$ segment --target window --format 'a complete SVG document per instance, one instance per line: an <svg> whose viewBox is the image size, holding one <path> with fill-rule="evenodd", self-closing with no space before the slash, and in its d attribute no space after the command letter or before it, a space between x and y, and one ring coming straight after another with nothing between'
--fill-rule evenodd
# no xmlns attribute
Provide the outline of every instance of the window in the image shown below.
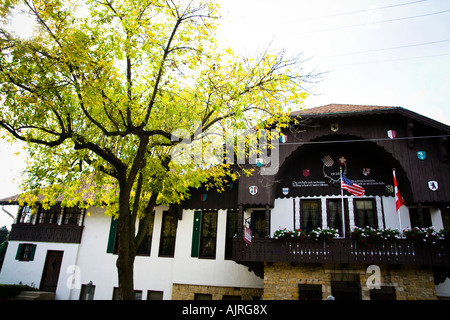
<svg viewBox="0 0 450 320"><path fill-rule="evenodd" d="M81 224L81 220L84 209L82 209L78 207L65 207L62 222L62 224L69 225L79 225Z"/></svg>
<svg viewBox="0 0 450 320"><path fill-rule="evenodd" d="M444 229L449 230L450 230L450 209L448 208L444 209L441 209L442 220L443 220Z"/></svg>
<svg viewBox="0 0 450 320"><path fill-rule="evenodd" d="M355 199L355 222L356 226L360 227L364 227L368 226L370 227L377 228L377 217L374 203L374 199Z"/></svg>
<svg viewBox="0 0 450 320"><path fill-rule="evenodd" d="M216 252L217 225L217 211L204 211L203 214L201 228L200 251L200 257L211 258L215 258Z"/></svg>
<svg viewBox="0 0 450 320"><path fill-rule="evenodd" d="M342 204L341 200L328 200L327 203L327 209L328 227L331 228L337 229L341 231L342 231Z"/></svg>
<svg viewBox="0 0 450 320"><path fill-rule="evenodd" d="M361 288L359 282L347 281L332 281L331 283L332 295L336 300L361 300Z"/></svg>
<svg viewBox="0 0 450 320"><path fill-rule="evenodd" d="M142 300L142 290L134 290L134 300Z"/></svg>
<svg viewBox="0 0 450 320"><path fill-rule="evenodd" d="M205 294L195 293L194 296L194 300L212 300L212 294Z"/></svg>
<svg viewBox="0 0 450 320"><path fill-rule="evenodd" d="M142 300L142 290L134 290L134 300ZM113 296L112 300L119 300L119 289L118 287L114 287L113 292Z"/></svg>
<svg viewBox="0 0 450 320"><path fill-rule="evenodd" d="M25 243L18 244L18 248L15 259L21 261L33 261L34 259L36 249L37 245Z"/></svg>
<svg viewBox="0 0 450 320"><path fill-rule="evenodd" d="M409 208L409 213L410 217L411 227L416 227L420 226L418 213L418 209L416 208ZM432 225L431 217L430 208L423 208L422 206L422 210L423 222L424 223L423 227L431 227Z"/></svg>
<svg viewBox="0 0 450 320"><path fill-rule="evenodd" d="M21 207L19 212L18 223L31 223L31 217L32 219L31 211L32 213L32 208L28 206L24 206L22 207Z"/></svg>
<svg viewBox="0 0 450 320"><path fill-rule="evenodd" d="M225 259L229 260L232 259L232 247L233 243L232 240L237 236L238 222L238 211L228 211L227 214L226 238L225 249Z"/></svg>
<svg viewBox="0 0 450 320"><path fill-rule="evenodd" d="M307 284L300 284L298 285L299 289L299 300L322 300L322 285L318 284L319 285Z"/></svg>
<svg viewBox="0 0 450 320"><path fill-rule="evenodd" d="M309 231L321 226L320 200L301 200L301 228L306 231Z"/></svg>
<svg viewBox="0 0 450 320"><path fill-rule="evenodd" d="M332 296L337 300L362 300L361 291L361 286L358 274L331 274L331 288Z"/></svg>
<svg viewBox="0 0 450 320"><path fill-rule="evenodd" d="M110 229L107 247L107 253L118 254L118 242L119 234L117 228L118 223L118 219L114 219L112 216L111 220ZM153 214L149 228L148 233L143 239L137 250L136 254L142 256L150 256L150 251L151 247L152 237L154 221L154 216Z"/></svg>
<svg viewBox="0 0 450 320"><path fill-rule="evenodd" d="M191 253L191 257L199 257L200 240L201 226L202 215L202 211L198 210L194 211L193 231L192 236Z"/></svg>
<svg viewBox="0 0 450 320"><path fill-rule="evenodd" d="M147 293L147 300L163 300L163 291L158 291L148 290Z"/></svg>
<svg viewBox="0 0 450 320"><path fill-rule="evenodd" d="M95 291L95 286L94 284L93 286L91 281L90 283L82 285L80 293L80 297L79 300L93 300Z"/></svg>
<svg viewBox="0 0 450 320"><path fill-rule="evenodd" d="M177 225L176 227L176 222L173 215L168 211L164 211L163 214L162 227L160 243L159 254L160 257L174 257L175 244L176 232Z"/></svg>
<svg viewBox="0 0 450 320"><path fill-rule="evenodd" d="M395 287L385 286L381 286L381 288L379 289L371 289L369 290L370 294L370 300L396 300L396 296Z"/></svg>
<svg viewBox="0 0 450 320"><path fill-rule="evenodd" d="M151 234L145 235L137 250L136 254L140 256L150 256L151 242L152 238Z"/></svg>
<svg viewBox="0 0 450 320"><path fill-rule="evenodd" d="M266 230L265 211L263 210L256 210L251 213L250 226L251 231L254 238L264 238L266 235Z"/></svg>
<svg viewBox="0 0 450 320"><path fill-rule="evenodd" d="M59 204L55 204L57 205L52 206L48 209L40 208L38 224L57 224L61 212L61 208Z"/></svg>
<svg viewBox="0 0 450 320"><path fill-rule="evenodd" d="M150 256L150 254L152 239L154 220L154 214L152 214L152 215L149 228L146 235L145 236L142 241L137 250L137 255L146 256Z"/></svg>

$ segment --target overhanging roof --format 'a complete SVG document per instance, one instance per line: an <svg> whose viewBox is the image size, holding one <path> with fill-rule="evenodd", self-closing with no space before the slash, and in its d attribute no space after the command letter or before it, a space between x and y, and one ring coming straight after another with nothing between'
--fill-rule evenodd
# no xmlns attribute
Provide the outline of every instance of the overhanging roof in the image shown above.
<svg viewBox="0 0 450 320"><path fill-rule="evenodd" d="M374 114L400 114L425 124L433 127L450 134L450 126L412 111L398 106L385 106L363 105L339 104L330 104L322 106L307 109L291 112L291 117L314 118L346 117L347 116L357 116L361 115L364 116Z"/></svg>

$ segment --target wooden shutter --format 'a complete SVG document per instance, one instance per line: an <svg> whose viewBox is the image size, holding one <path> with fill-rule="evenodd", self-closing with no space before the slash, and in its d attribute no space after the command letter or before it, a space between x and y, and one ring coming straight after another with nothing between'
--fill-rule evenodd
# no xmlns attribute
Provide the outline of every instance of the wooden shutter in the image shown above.
<svg viewBox="0 0 450 320"><path fill-rule="evenodd" d="M20 260L21 254L23 249L23 245L21 242L18 246L18 248L15 259L18 260Z"/></svg>
<svg viewBox="0 0 450 320"><path fill-rule="evenodd" d="M118 220L113 218L112 216L111 222L109 236L107 247L107 253L114 253L114 248L117 231L117 224Z"/></svg>
<svg viewBox="0 0 450 320"><path fill-rule="evenodd" d="M33 261L34 259L35 254L37 245L31 245L30 248L29 257L29 261Z"/></svg>
<svg viewBox="0 0 450 320"><path fill-rule="evenodd" d="M202 211L194 211L193 232L192 238L191 257L198 257L199 255L199 245L200 239L201 225Z"/></svg>

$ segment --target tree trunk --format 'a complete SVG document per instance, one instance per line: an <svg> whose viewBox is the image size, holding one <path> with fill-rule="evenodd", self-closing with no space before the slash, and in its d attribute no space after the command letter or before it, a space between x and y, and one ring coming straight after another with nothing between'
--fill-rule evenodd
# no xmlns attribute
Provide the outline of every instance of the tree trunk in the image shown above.
<svg viewBox="0 0 450 320"><path fill-rule="evenodd" d="M119 298L122 300L134 300L134 262L136 253L135 238L135 217L132 216L129 207L129 202L128 197L120 195L119 200L118 236L118 256L116 264L118 272L119 292Z"/></svg>
<svg viewBox="0 0 450 320"><path fill-rule="evenodd" d="M134 300L134 258L121 254L119 249L119 255L116 264L118 272L119 292L119 300Z"/></svg>
<svg viewBox="0 0 450 320"><path fill-rule="evenodd" d="M150 224L151 216L155 206L158 192L153 193L147 205L145 212L145 217L139 221L139 228L136 235L137 204L140 199L139 195L135 197L135 201L132 212L130 208L130 198L131 186L127 186L126 183L119 183L120 188L119 195L119 203L118 232L118 257L116 263L118 273L119 291L119 298L122 300L134 300L134 263L138 247L147 233L147 230ZM137 193L141 192L140 187L142 183L143 176L140 173Z"/></svg>

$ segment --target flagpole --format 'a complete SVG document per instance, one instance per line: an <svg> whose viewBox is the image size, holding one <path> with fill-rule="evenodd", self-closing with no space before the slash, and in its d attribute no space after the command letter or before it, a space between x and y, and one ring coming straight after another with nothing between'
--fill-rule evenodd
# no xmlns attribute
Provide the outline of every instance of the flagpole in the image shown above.
<svg viewBox="0 0 450 320"><path fill-rule="evenodd" d="M340 181L341 187L341 203L342 221L342 225L343 231L342 229L343 234L343 238L345 238L345 222L344 205L344 200L342 184L342 167L340 167L340 175L341 183Z"/></svg>

